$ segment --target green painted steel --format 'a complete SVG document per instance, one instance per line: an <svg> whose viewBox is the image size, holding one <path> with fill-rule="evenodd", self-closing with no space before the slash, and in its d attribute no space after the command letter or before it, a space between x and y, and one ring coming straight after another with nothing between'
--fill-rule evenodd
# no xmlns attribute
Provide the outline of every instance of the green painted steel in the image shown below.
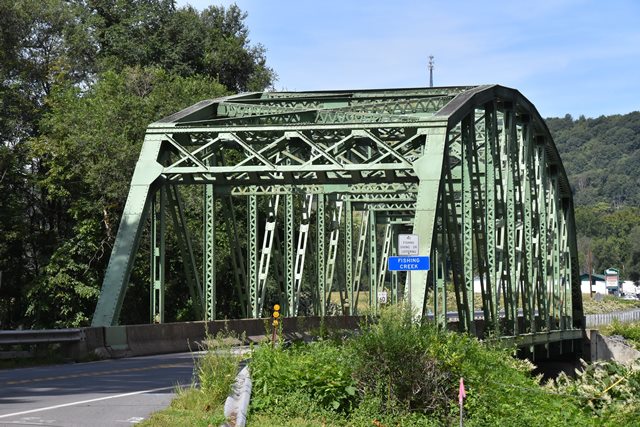
<svg viewBox="0 0 640 427"><path fill-rule="evenodd" d="M508 337L582 328L582 308L578 276L572 195L566 174L547 127L533 105L516 90L497 85L352 91L249 93L204 101L149 125L92 323L97 326L117 324L135 254L148 216L152 227L151 320L164 322L161 297L164 287L164 215L172 219L184 266L184 275L198 319L219 316L215 298L221 274L216 275L216 259L229 257L242 317L262 317L270 304L279 303L287 315L343 313L355 314L364 306L378 311L378 291L390 290L390 302L405 301L421 314L433 313L438 324L445 326L447 311L457 311L461 330L474 331L476 314L480 309L489 325ZM388 255L397 253L396 240L399 233L418 234L420 255L431 255L433 270L385 274ZM194 248L188 226L196 216L184 211L179 187L203 185L203 247ZM229 245L215 244L216 206L223 217ZM447 292L455 296L455 306L447 307ZM246 217L246 228L236 221ZM340 298L331 298L332 289Z"/></svg>
<svg viewBox="0 0 640 427"><path fill-rule="evenodd" d="M216 237L216 209L215 197L212 184L208 184L204 186L203 209L204 224L203 231L203 241L204 245L203 250L203 292L205 299L205 320L216 320L216 269L215 255Z"/></svg>
<svg viewBox="0 0 640 427"><path fill-rule="evenodd" d="M153 197L151 211L151 258L150 262L151 274L151 292L150 305L151 323L164 323L165 293L165 255L166 249L165 245L166 225L165 216L166 198L164 190L159 189Z"/></svg>

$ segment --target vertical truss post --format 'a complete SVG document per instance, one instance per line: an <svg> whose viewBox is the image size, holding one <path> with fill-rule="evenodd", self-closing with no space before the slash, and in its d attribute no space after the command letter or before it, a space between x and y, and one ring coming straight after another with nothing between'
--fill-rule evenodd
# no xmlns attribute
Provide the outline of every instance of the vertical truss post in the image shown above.
<svg viewBox="0 0 640 427"><path fill-rule="evenodd" d="M549 262L551 269L551 275L549 278L550 287L549 292L550 301L549 306L550 313L552 317L552 328L556 330L558 326L557 322L560 316L559 304L560 288L560 251L559 242L560 238L558 205L557 200L557 174L555 170L551 170L549 179L550 183L548 202L549 210L549 217L550 235L553 239L550 246Z"/></svg>
<svg viewBox="0 0 640 427"><path fill-rule="evenodd" d="M296 253L294 273L294 288L295 294L293 310L293 315L298 315L300 300L300 295L303 277L305 257L309 234L311 209L312 206L313 194L307 194L304 199L302 211L302 218L300 224Z"/></svg>
<svg viewBox="0 0 640 427"><path fill-rule="evenodd" d="M257 225L257 196L254 194L248 196L247 201L247 234L248 238L247 247L247 269L249 296L249 311L252 318L259 318L262 314L259 309L258 292L258 261L257 257L258 247L257 238L258 240Z"/></svg>
<svg viewBox="0 0 640 427"><path fill-rule="evenodd" d="M534 265L534 250L533 211L534 201L532 185L532 176L534 175L532 158L533 144L532 131L528 115L523 125L523 149L524 153L522 163L521 185L523 186L523 217L524 251L525 277L524 296L523 294L525 325L528 325L529 332L536 332L537 328L535 320L535 295L536 287Z"/></svg>
<svg viewBox="0 0 640 427"><path fill-rule="evenodd" d="M286 294L284 312L290 317L295 315L293 310L295 303L295 289L294 270L295 266L294 233L294 221L293 194L288 194L285 196L284 215L284 257L284 275Z"/></svg>
<svg viewBox="0 0 640 427"><path fill-rule="evenodd" d="M325 276L326 272L325 243L325 195L320 192L317 196L316 219L316 263L317 283L316 294L318 299L315 304L317 313L321 316L325 316L327 303L326 286L326 280Z"/></svg>
<svg viewBox="0 0 640 427"><path fill-rule="evenodd" d="M249 303L245 263L239 239L239 235L236 225L235 213L231 197L226 197L221 200L222 210L224 217L228 236L231 248L231 256L232 268L238 297L240 300L241 313L244 318L249 317Z"/></svg>
<svg viewBox="0 0 640 427"><path fill-rule="evenodd" d="M506 246L509 273L508 276L508 292L505 296L505 314L507 318L510 330L514 335L518 335L518 287L519 283L517 259L517 234L516 201L516 170L518 166L517 156L518 152L517 141L517 129L515 121L515 115L511 106L505 109L505 126L507 158L506 224L507 243Z"/></svg>
<svg viewBox="0 0 640 427"><path fill-rule="evenodd" d="M326 283L324 300L325 302L325 311L328 307L330 302L330 297L333 285L336 262L340 232L343 207L345 202L341 200L337 200L334 205L332 212L331 230L328 249L326 268ZM340 290L337 292L341 294Z"/></svg>
<svg viewBox="0 0 640 427"><path fill-rule="evenodd" d="M369 219L369 304L371 309L374 314L377 314L378 310L377 285L377 244L376 221L376 213L373 209L368 211Z"/></svg>
<svg viewBox="0 0 640 427"><path fill-rule="evenodd" d="M553 252L553 309L554 317L559 324L555 326L561 327L562 313L562 291L563 291L561 258L562 242L563 237L562 232L562 216L561 199L559 196L559 190L557 170L553 170L551 177L551 183L553 191L553 197L551 200L553 204L554 239L552 248Z"/></svg>
<svg viewBox="0 0 640 427"><path fill-rule="evenodd" d="M355 298L351 303L353 314L357 314L357 306L359 298L362 272L364 261L364 255L366 247L367 237L369 228L368 226L369 216L367 211L361 211L361 223L359 233L355 268L354 281L352 287L354 293L355 291Z"/></svg>
<svg viewBox="0 0 640 427"><path fill-rule="evenodd" d="M203 243L203 265L204 269L203 274L203 280L205 303L205 320L215 320L216 316L216 261L215 256L216 234L215 201L214 190L212 184L206 184L204 187L204 193L203 214L204 218Z"/></svg>
<svg viewBox="0 0 640 427"><path fill-rule="evenodd" d="M353 271L353 214L351 200L347 198L345 202L345 278L346 290L348 305L348 314L353 316L355 308L353 280L354 280Z"/></svg>
<svg viewBox="0 0 640 427"><path fill-rule="evenodd" d="M486 235L485 239L486 249L486 267L485 276L487 285L488 301L490 305L490 321L495 328L499 328L499 316L498 312L499 300L498 296L500 283L498 276L496 250L496 167L500 167L498 148L498 134L497 119L495 103L491 102L486 105L485 110L485 156L484 160L485 172L485 215Z"/></svg>
<svg viewBox="0 0 640 427"><path fill-rule="evenodd" d="M538 283L539 307L540 318L543 320L547 331L551 330L550 315L551 317L548 292L549 285L548 272L548 257L549 249L547 240L548 236L548 185L546 167L546 154L544 137L539 137L536 141L536 168L538 196L537 201L539 216L539 238L538 249L539 279Z"/></svg>
<svg viewBox="0 0 640 427"><path fill-rule="evenodd" d="M265 222L263 238L263 243L258 266L257 305L257 312L262 313L264 305L264 301L266 296L266 290L271 256L273 251L273 243L276 230L278 206L279 202L279 195L276 195L269 200L269 211Z"/></svg>
<svg viewBox="0 0 640 427"><path fill-rule="evenodd" d="M472 185L473 173L473 157L475 141L473 116L466 116L462 122L462 206L462 246L463 276L464 284L462 287L462 298L465 330L475 333L474 312L474 282L473 251L474 205Z"/></svg>
<svg viewBox="0 0 640 427"><path fill-rule="evenodd" d="M178 189L176 185L168 185L167 190L167 197L172 219L177 236L177 239L183 262L183 267L189 290L193 302L193 306L197 319L204 319L204 299L202 293L202 289L199 282L199 277L196 265L192 242L188 228L181 197Z"/></svg>
<svg viewBox="0 0 640 427"><path fill-rule="evenodd" d="M445 328L447 324L446 280L447 275L446 250L447 229L446 228L446 208L444 204L444 191L441 190L440 203L441 218L440 219L441 225L436 234L435 249L433 252L434 256L434 269L433 273L434 283L434 315L436 323L439 328Z"/></svg>
<svg viewBox="0 0 640 427"><path fill-rule="evenodd" d="M385 281L386 277L386 273L388 265L388 261L391 248L392 236L392 224L388 223L385 227L385 231L384 238L380 260L380 264L378 272L377 288L381 291L384 290Z"/></svg>
<svg viewBox="0 0 640 427"><path fill-rule="evenodd" d="M473 116L474 124L471 134L472 138L471 165L472 208L473 216L472 224L475 248L474 253L476 254L474 257L477 267L477 276L480 287L481 301L484 318L489 324L491 321L491 287L486 277L487 268L487 249L486 245L487 231L485 218L486 200L484 199L486 182L485 178L485 167L480 156L480 148L486 149L485 142L485 136L487 132L486 125L484 121L484 110L476 110ZM474 311L475 309L475 293L471 293L474 300Z"/></svg>
<svg viewBox="0 0 640 427"><path fill-rule="evenodd" d="M164 188L160 188L154 195L152 199L151 212L151 299L151 323L164 323L165 293L165 254L166 250L165 239L166 226L165 215L166 200Z"/></svg>
<svg viewBox="0 0 640 427"><path fill-rule="evenodd" d="M560 327L563 331L572 324L568 320L570 315L571 295L570 258L568 250L568 242L567 227L565 215L564 200L560 196L558 201L559 207L559 221L560 249L560 284L561 288L560 305Z"/></svg>
<svg viewBox="0 0 640 427"><path fill-rule="evenodd" d="M451 168L452 161L451 154L452 147L453 142L451 142L445 155L445 164L448 165L445 174L445 187L443 201L444 207L443 211L444 217L447 242L449 256L451 261L451 266L453 274L454 294L456 301L456 309L458 313L460 330L463 331L467 330L466 317L461 297L461 288L464 284L463 277L462 257L460 248L461 244L458 237L458 232L457 214L455 198L455 190L453 180L453 172Z"/></svg>

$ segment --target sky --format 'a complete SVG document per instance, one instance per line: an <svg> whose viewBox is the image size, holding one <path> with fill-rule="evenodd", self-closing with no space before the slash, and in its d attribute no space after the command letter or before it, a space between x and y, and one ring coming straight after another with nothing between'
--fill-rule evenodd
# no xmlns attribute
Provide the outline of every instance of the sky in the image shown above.
<svg viewBox="0 0 640 427"><path fill-rule="evenodd" d="M640 110L640 0L535 0L531 1L453 0L236 0L236 4L249 15L246 20L252 44L261 43L266 49L267 64L277 72L276 90L318 90L415 87L429 86L429 55L434 55L433 86L497 84L517 89L534 104L543 117L583 116L590 117L627 113ZM200 11L213 4L227 6L234 2L226 0L177 0L177 6L191 5Z"/></svg>

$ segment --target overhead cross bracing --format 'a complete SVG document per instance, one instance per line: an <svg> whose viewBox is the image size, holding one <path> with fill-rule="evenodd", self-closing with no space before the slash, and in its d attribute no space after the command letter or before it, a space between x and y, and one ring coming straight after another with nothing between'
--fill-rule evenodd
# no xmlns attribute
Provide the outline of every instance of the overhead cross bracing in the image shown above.
<svg viewBox="0 0 640 427"><path fill-rule="evenodd" d="M571 190L563 166L547 127L533 105L516 90L494 85L481 86L349 91L248 93L202 102L150 125L147 131L93 321L94 325L116 325L142 229L150 222L152 231L151 311L154 322L163 320L166 219L171 219L179 243L185 278L198 315L212 320L217 314L215 258L229 256L243 317L261 317L267 313L267 302L278 301L287 316L299 315L302 306L314 314L356 314L364 301L374 313L379 307L378 293L387 292L390 302L406 300L420 313L433 315L440 324L446 322L447 311L457 311L462 329L473 330L475 310L481 310L488 324L505 323L504 334L518 334L578 328L582 319ZM397 254L397 234L419 234L420 254L431 256L431 271L411 271L411 294L405 285L407 273L387 272L388 256ZM202 246L195 247L185 216L181 193L184 186L202 186ZM222 222L228 232L229 248L223 253L216 241L215 226ZM446 306L446 293L455 295L455 306ZM481 294L482 305L474 304L474 289Z"/></svg>

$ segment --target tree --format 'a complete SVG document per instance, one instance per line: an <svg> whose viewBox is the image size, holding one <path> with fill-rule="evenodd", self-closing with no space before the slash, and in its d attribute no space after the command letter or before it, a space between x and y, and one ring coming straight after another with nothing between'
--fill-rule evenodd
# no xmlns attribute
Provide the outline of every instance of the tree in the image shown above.
<svg viewBox="0 0 640 427"><path fill-rule="evenodd" d="M42 135L32 142L32 155L40 159L47 172L37 183L51 201L62 207L65 227L58 229L60 244L54 252L44 272L30 291L28 316L35 325L76 326L88 323L101 285L102 274L106 266L128 190L128 185L138 157L146 126L150 123L205 98L221 96L226 93L225 88L205 76L179 77L156 68L126 68L121 73L107 72L86 93L80 94L80 88L68 85L56 86L48 99L50 110L42 121Z"/></svg>

